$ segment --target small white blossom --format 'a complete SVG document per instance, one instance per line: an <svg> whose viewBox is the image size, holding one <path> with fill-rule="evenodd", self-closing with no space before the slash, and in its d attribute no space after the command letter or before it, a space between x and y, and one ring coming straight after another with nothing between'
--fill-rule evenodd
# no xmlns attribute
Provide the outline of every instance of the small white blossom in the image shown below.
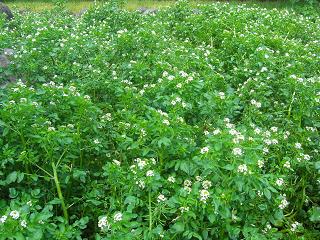
<svg viewBox="0 0 320 240"><path fill-rule="evenodd" d="M117 160L114 159L113 162L115 165L120 166L121 164L121 162Z"/></svg>
<svg viewBox="0 0 320 240"><path fill-rule="evenodd" d="M159 202L163 202L167 200L167 198L162 194L160 194L157 198L158 203Z"/></svg>
<svg viewBox="0 0 320 240"><path fill-rule="evenodd" d="M163 119L163 123L168 126L170 125L170 124L169 120L165 119L164 121Z"/></svg>
<svg viewBox="0 0 320 240"><path fill-rule="evenodd" d="M189 180L185 180L184 182L184 186L190 187L192 184L193 183Z"/></svg>
<svg viewBox="0 0 320 240"><path fill-rule="evenodd" d="M24 220L23 219L20 223L20 224L23 228L27 227L27 222Z"/></svg>
<svg viewBox="0 0 320 240"><path fill-rule="evenodd" d="M110 227L110 225L107 219L107 217L102 217L98 222L98 227L102 230L109 229Z"/></svg>
<svg viewBox="0 0 320 240"><path fill-rule="evenodd" d="M283 199L282 199L280 204L279 207L281 209L282 209L286 208L289 204L289 203L284 196Z"/></svg>
<svg viewBox="0 0 320 240"><path fill-rule="evenodd" d="M204 154L208 152L209 151L209 147L203 147L200 151L201 154Z"/></svg>
<svg viewBox="0 0 320 240"><path fill-rule="evenodd" d="M149 169L146 173L147 178L148 177L150 177L154 176L154 171L150 170Z"/></svg>
<svg viewBox="0 0 320 240"><path fill-rule="evenodd" d="M189 207L181 207L179 208L181 212L181 213L186 212L190 211L189 210Z"/></svg>
<svg viewBox="0 0 320 240"><path fill-rule="evenodd" d="M297 149L301 149L302 147L301 143L295 143L295 148Z"/></svg>
<svg viewBox="0 0 320 240"><path fill-rule="evenodd" d="M291 228L289 229L293 232L295 232L297 229L301 224L300 223L296 221L296 223L295 221L292 225L291 223Z"/></svg>
<svg viewBox="0 0 320 240"><path fill-rule="evenodd" d="M213 131L213 135L217 135L217 134L221 133L220 129L217 129Z"/></svg>
<svg viewBox="0 0 320 240"><path fill-rule="evenodd" d="M117 222L122 220L123 216L121 212L119 212L115 214L113 220L114 218L114 222Z"/></svg>
<svg viewBox="0 0 320 240"><path fill-rule="evenodd" d="M7 219L7 217L8 216L4 215L0 218L0 224L6 223L5 222Z"/></svg>
<svg viewBox="0 0 320 240"><path fill-rule="evenodd" d="M211 181L206 180L202 182L202 187L207 190L212 186L212 185Z"/></svg>
<svg viewBox="0 0 320 240"><path fill-rule="evenodd" d="M138 180L137 182L136 180L136 184L140 187L138 188L144 189L145 187L145 182L142 180Z"/></svg>
<svg viewBox="0 0 320 240"><path fill-rule="evenodd" d="M262 160L258 160L258 166L259 168L263 168L264 165L264 161Z"/></svg>
<svg viewBox="0 0 320 240"><path fill-rule="evenodd" d="M204 203L206 203L206 202L210 195L209 191L205 189L201 189L203 190L200 190L200 201Z"/></svg>
<svg viewBox="0 0 320 240"><path fill-rule="evenodd" d="M94 142L94 144L100 144L100 143L99 139L95 139Z"/></svg>
<svg viewBox="0 0 320 240"><path fill-rule="evenodd" d="M247 174L248 170L247 165L245 164L241 164L240 166L239 164L237 171L240 173Z"/></svg>
<svg viewBox="0 0 320 240"><path fill-rule="evenodd" d="M53 132L51 131L55 131L55 128L53 127L48 127L48 131Z"/></svg>
<svg viewBox="0 0 320 240"><path fill-rule="evenodd" d="M290 169L291 165L289 161L286 161L283 166L284 167Z"/></svg>
<svg viewBox="0 0 320 240"><path fill-rule="evenodd" d="M220 98L221 99L225 99L225 93L223 92L219 92L218 94Z"/></svg>
<svg viewBox="0 0 320 240"><path fill-rule="evenodd" d="M168 179L169 182L174 183L176 181L174 177L173 176L169 176Z"/></svg>
<svg viewBox="0 0 320 240"><path fill-rule="evenodd" d="M14 210L12 211L11 211L9 215L14 219L18 219L20 215L18 211Z"/></svg>
<svg viewBox="0 0 320 240"><path fill-rule="evenodd" d="M233 154L237 156L241 156L243 153L242 149L240 148L234 148L232 152Z"/></svg>
<svg viewBox="0 0 320 240"><path fill-rule="evenodd" d="M276 180L276 184L279 186L281 186L285 183L284 182L283 178L279 178Z"/></svg>

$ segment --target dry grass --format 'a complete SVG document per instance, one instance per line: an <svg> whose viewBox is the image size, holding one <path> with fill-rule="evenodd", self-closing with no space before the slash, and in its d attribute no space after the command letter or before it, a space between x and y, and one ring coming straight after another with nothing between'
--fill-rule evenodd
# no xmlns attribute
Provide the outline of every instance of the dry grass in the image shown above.
<svg viewBox="0 0 320 240"><path fill-rule="evenodd" d="M33 11L39 12L45 10L53 8L53 4L49 2L38 0L32 2L28 1L18 0L19 1L9 2L5 3L11 8L20 10L23 9L27 9ZM125 8L129 10L134 10L140 7L155 8L159 8L168 6L172 5L176 1L170 0L165 0L161 1L153 0L128 0L126 4L125 3ZM79 12L82 8L88 8L94 5L96 1L81 0L71 0L67 1L66 8L73 12ZM251 4L257 4L263 7L270 8L274 8L290 7L287 2L283 1L262 2L258 2L254 0L249 0L244 3ZM193 4L199 3L210 2L214 2L209 0L196 0L191 2L195 3ZM240 4L245 2L240 2L236 0L234 1L229 1L235 4ZM100 2L96 0L97 4Z"/></svg>

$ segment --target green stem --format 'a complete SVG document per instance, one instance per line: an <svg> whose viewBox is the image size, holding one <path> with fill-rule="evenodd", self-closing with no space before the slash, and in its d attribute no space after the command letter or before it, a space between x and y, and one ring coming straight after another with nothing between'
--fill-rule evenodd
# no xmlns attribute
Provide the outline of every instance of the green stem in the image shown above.
<svg viewBox="0 0 320 240"><path fill-rule="evenodd" d="M80 157L80 168L82 168L83 164L83 155L81 141L80 131L80 127L78 124L77 128L77 132L79 139L79 143Z"/></svg>
<svg viewBox="0 0 320 240"><path fill-rule="evenodd" d="M52 161L52 165L54 180L56 187L58 195L59 198L61 202L61 206L63 211L64 216L67 222L68 222L68 214L67 210L62 193L60 185L58 178L55 164Z"/></svg>
<svg viewBox="0 0 320 240"><path fill-rule="evenodd" d="M152 216L151 201L151 192L149 189L149 196L148 194L149 202L149 228L151 234L152 228Z"/></svg>

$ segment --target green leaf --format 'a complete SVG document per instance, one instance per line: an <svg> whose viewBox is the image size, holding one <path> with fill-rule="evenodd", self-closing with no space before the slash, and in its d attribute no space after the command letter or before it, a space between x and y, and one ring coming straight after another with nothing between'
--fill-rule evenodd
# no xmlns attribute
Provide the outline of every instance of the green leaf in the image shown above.
<svg viewBox="0 0 320 240"><path fill-rule="evenodd" d="M177 222L173 225L172 229L173 227L173 229L176 233L180 233L184 231L185 227L183 223L181 222Z"/></svg>
<svg viewBox="0 0 320 240"><path fill-rule="evenodd" d="M169 146L171 144L171 140L170 139L166 137L162 137L158 142L158 146L161 147L162 145L167 146Z"/></svg>
<svg viewBox="0 0 320 240"><path fill-rule="evenodd" d="M320 207L313 207L309 212L310 216L310 218L309 216L310 221L315 222L320 222Z"/></svg>
<svg viewBox="0 0 320 240"><path fill-rule="evenodd" d="M270 193L269 189L265 188L264 190L264 194L269 201L271 198L271 191Z"/></svg>
<svg viewBox="0 0 320 240"><path fill-rule="evenodd" d="M15 171L13 172L12 172L7 176L6 180L7 184L9 184L15 182L17 178L17 172Z"/></svg>

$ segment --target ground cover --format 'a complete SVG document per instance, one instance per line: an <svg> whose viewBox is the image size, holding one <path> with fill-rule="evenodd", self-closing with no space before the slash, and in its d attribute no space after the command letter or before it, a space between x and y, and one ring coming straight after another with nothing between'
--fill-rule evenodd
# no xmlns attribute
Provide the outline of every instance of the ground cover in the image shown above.
<svg viewBox="0 0 320 240"><path fill-rule="evenodd" d="M316 14L307 16L287 9L267 9L255 6L220 3L196 5L181 2L150 15L126 10L116 3L107 3L91 9L79 18L59 6L49 11L17 13L13 21L0 20L0 50L12 48L9 67L0 68L0 83L4 83L10 75L19 79L0 90L0 187L0 239L297 239L318 239L320 218L319 195L320 181L319 177L320 35L320 17Z"/></svg>

